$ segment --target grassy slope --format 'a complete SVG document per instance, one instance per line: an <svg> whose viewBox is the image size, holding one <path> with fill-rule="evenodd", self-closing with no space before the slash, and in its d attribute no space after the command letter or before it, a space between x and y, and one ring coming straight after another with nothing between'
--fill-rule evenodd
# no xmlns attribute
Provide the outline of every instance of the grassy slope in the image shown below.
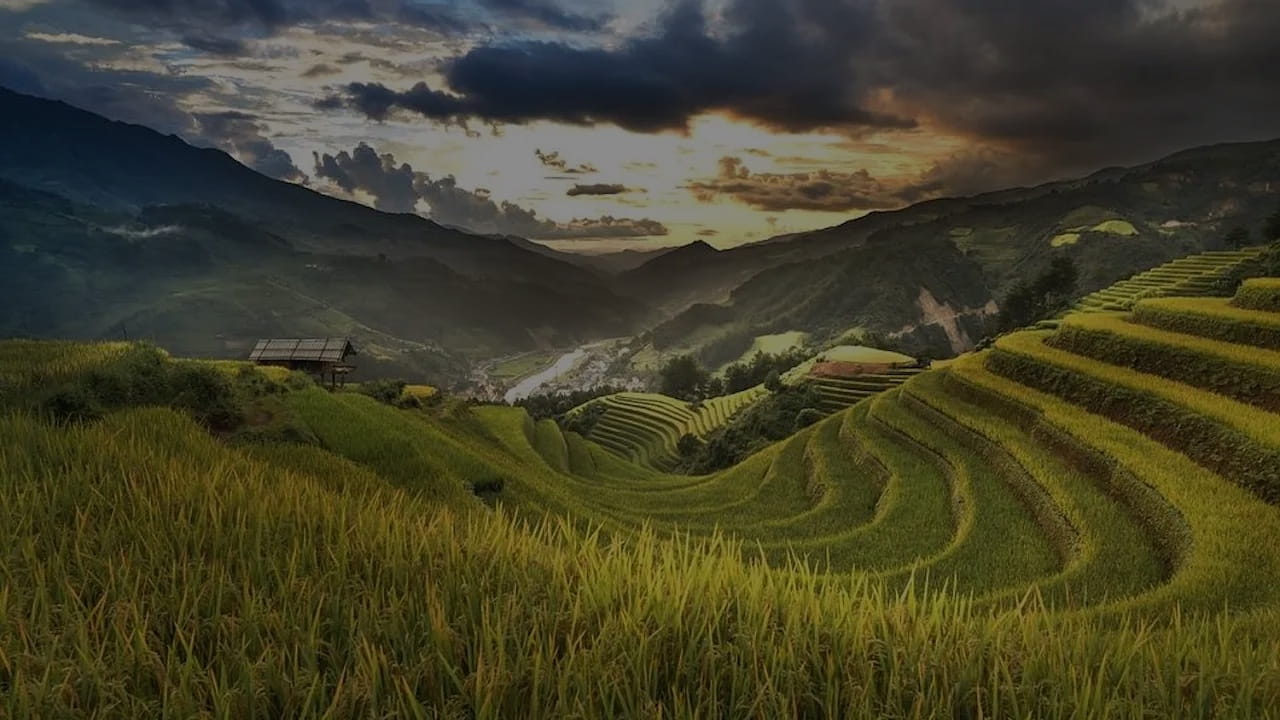
<svg viewBox="0 0 1280 720"><path fill-rule="evenodd" d="M511 408L398 411L361 396L305 388L285 398L323 444L227 446L170 409L127 409L85 426L57 427L18 412L0 418L0 526L0 714L300 716L458 714L480 717L721 716L1272 717L1280 702L1280 558L1280 516L1263 461L1280 444L1274 412L1230 397L1269 378L1272 356L1200 331L1176 341L1183 313L1195 329L1262 316L1213 301L1159 302L1158 328L1103 315L1068 321L1060 334L1023 333L834 416L715 476L676 478L629 464L588 441ZM8 386L55 383L104 361L113 346L6 345L0 347ZM468 490L500 481L498 510L486 509ZM1196 387L1173 381L1201 367L1221 369ZM59 359L42 375L28 369L29 359L45 351ZM1160 362L1176 349L1198 361Z"/></svg>

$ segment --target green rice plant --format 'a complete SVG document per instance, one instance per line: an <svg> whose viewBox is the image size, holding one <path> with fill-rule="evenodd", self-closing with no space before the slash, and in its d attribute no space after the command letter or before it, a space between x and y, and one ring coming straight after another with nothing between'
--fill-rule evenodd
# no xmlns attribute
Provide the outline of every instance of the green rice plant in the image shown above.
<svg viewBox="0 0 1280 720"><path fill-rule="evenodd" d="M1280 350L1280 314L1235 307L1228 298L1166 298L1142 301L1135 306L1132 316L1134 322L1180 334L1197 336L1273 350Z"/></svg>
<svg viewBox="0 0 1280 720"><path fill-rule="evenodd" d="M986 362L994 371L1028 386L1049 392L1156 438L1245 487L1269 502L1280 502L1280 426L1274 414L1205 391L1129 369L1106 365L1047 346L1048 333L1031 331L1002 337Z"/></svg>
<svg viewBox="0 0 1280 720"><path fill-rule="evenodd" d="M1131 322L1126 318L1112 314L1068 317L1048 340L1048 345L1100 361L1196 386L1273 412L1280 411L1280 352L1239 345L1162 330Z"/></svg>
<svg viewBox="0 0 1280 720"><path fill-rule="evenodd" d="M11 406L17 400L42 391L53 385L58 385L94 369L100 368L119 358L132 346L128 343L116 342L91 343L42 340L2 340L0 344L0 402Z"/></svg>
<svg viewBox="0 0 1280 720"><path fill-rule="evenodd" d="M849 525L822 535L793 538L760 545L761 555L773 565L785 567L790 558L796 558L824 572L839 573L853 572L855 578L866 578L868 573L890 574L942 553L953 538L956 526L953 512L951 480L939 459L927 453L921 453L913 441L896 428L873 415L872 410L892 414L897 409L890 397L882 396L848 411L841 427L841 437L856 438L866 451L866 459L857 465L862 472L882 478L883 488L871 522L859 525ZM910 572L899 573L894 578L899 587L911 579ZM884 579L876 579L877 584L888 587Z"/></svg>
<svg viewBox="0 0 1280 720"><path fill-rule="evenodd" d="M6 582L0 594L0 712L12 718L85 716L342 717L808 717L1269 718L1280 704L1275 610L1203 619L1175 609L1162 619L1137 614L1109 620L1047 613L1032 600L1011 611L977 608L964 599L915 590L890 594L870 582L832 586L801 567L784 573L737 559L738 551L723 541L673 542L642 535L624 546L595 542L561 522L528 526L501 512L460 514L393 489L351 494L218 446L182 417L167 411L143 411L80 430L58 430L22 417L3 420L0 498L13 512L0 513L0 562ZM155 453L152 445L180 447L176 454Z"/></svg>
<svg viewBox="0 0 1280 720"><path fill-rule="evenodd" d="M1154 438L1092 412L1055 394L1021 384L994 372L994 353L957 365L950 371L963 373L963 381L991 393L1013 399L1116 471L1125 471L1160 495L1172 510L1162 514L1157 503L1140 521L1159 530L1152 535L1169 544L1162 551L1172 561L1173 573L1167 582L1141 595L1098 609L1112 615L1139 609L1163 612L1178 606L1197 613L1217 613L1226 608L1244 609L1270 606L1280 600L1280 558L1267 549L1280 542L1280 513L1234 482L1212 472Z"/></svg>
<svg viewBox="0 0 1280 720"><path fill-rule="evenodd" d="M621 456L655 469L669 469L675 465L679 456L677 445L681 437L689 435L704 439L713 431L727 423L735 415L768 394L762 385L730 395L709 399L697 406L664 395L640 393L619 393L594 400L587 404L605 407L603 415L587 434L589 439L601 441L601 445ZM570 415L583 411L585 405L571 411Z"/></svg>
<svg viewBox="0 0 1280 720"><path fill-rule="evenodd" d="M1002 467L990 463L987 457L975 451L966 432L947 417L914 398L937 391L939 378L936 374L927 374L903 386L899 404L915 418L916 426L898 426L910 432L917 442L940 457L953 471L953 497L956 504L957 530L947 551L912 566L909 573L899 575L925 581L933 585L950 585L958 591L981 595L1007 588L1024 588L1028 583L1058 570L1060 559L1044 529L1038 525L1029 507L1044 491L1029 477L1010 466Z"/></svg>
<svg viewBox="0 0 1280 720"><path fill-rule="evenodd" d="M413 490L426 498L449 504L470 505L469 486L500 475L473 454L458 449L443 432L436 431L424 420L363 395L351 393L336 394L315 387L289 395L289 405L302 418L328 450L370 469L392 484Z"/></svg>
<svg viewBox="0 0 1280 720"><path fill-rule="evenodd" d="M984 438L986 453L1006 454L1037 482L1053 501L1040 505L1036 518L1066 563L1061 572L1035 581L1035 590L1045 603L1057 607L1083 608L1137 595L1167 580L1177 559L1186 554L1189 531L1176 510L1148 486L1044 419L1043 415L1019 403L1023 389L1010 381L990 380L985 388L969 379L970 374L981 371L981 358L971 357L960 360L944 372L942 390L921 399ZM1002 600L1014 602L1022 596L1010 592Z"/></svg>
<svg viewBox="0 0 1280 720"><path fill-rule="evenodd" d="M1280 312L1280 278L1257 278L1245 280L1238 290L1232 304L1236 307L1253 310L1272 312Z"/></svg>
<svg viewBox="0 0 1280 720"><path fill-rule="evenodd" d="M1219 284L1241 268L1255 262L1264 252L1264 248L1251 248L1246 250L1229 252L1215 251L1181 258L1133 276L1114 285L1081 298L1066 314L1091 312L1095 307L1111 311L1128 311L1137 302L1154 297L1174 295L1204 295L1221 294Z"/></svg>
<svg viewBox="0 0 1280 720"><path fill-rule="evenodd" d="M545 419L537 422L534 428L533 441L534 445L550 467L560 472L569 473L569 449L559 427L554 420Z"/></svg>

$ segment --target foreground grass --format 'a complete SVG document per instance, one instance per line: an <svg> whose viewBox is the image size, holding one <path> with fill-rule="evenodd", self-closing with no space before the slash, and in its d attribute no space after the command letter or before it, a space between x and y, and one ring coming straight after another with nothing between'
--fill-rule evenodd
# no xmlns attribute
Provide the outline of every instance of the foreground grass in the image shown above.
<svg viewBox="0 0 1280 720"><path fill-rule="evenodd" d="M870 585L831 588L800 569L779 573L741 561L721 543L660 542L642 534L623 550L551 521L532 528L499 513L458 512L388 487L375 476L319 450L244 452L219 445L183 416L165 409L116 413L101 423L67 430L13 414L0 423L0 697L0 715L7 717L771 717L1273 717L1280 702L1275 610L1203 619L1180 614L1100 620L1043 613L1032 600L1013 611L977 610L966 601L912 591L888 595Z"/></svg>

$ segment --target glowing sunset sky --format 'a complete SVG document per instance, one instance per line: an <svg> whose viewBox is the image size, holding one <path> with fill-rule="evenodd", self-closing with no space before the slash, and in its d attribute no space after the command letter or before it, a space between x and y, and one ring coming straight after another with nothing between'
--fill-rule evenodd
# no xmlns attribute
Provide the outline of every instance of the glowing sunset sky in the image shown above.
<svg viewBox="0 0 1280 720"><path fill-rule="evenodd" d="M414 211L473 231L518 234L563 249L591 251L681 244L700 238L724 247L783 233L834 225L875 209L1069 176L1201 144L1280 136L1280 95L1273 90L1280 57L1280 4L1271 0L1180 1L1122 0L745 0L595 2L555 0L0 0L0 85L53 98L224 150L263 172L395 212Z"/></svg>

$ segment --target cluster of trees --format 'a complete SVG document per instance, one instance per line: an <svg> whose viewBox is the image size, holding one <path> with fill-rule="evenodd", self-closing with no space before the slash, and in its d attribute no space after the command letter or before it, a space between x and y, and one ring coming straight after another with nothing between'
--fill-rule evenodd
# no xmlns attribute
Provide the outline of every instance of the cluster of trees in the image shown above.
<svg viewBox="0 0 1280 720"><path fill-rule="evenodd" d="M713 375L697 361L695 357L687 354L673 357L662 366L659 375L660 382L659 391L669 396L693 402L742 391L763 383L771 390L776 391L781 388L780 375L797 366L807 358L807 353L801 348L793 348L785 352L777 354L758 352L749 360L736 362L727 367L722 376Z"/></svg>
<svg viewBox="0 0 1280 720"><path fill-rule="evenodd" d="M572 409L597 398L622 392L621 388L606 385L584 390L580 390L533 395L515 402L515 406L524 408L535 421L547 418L559 418Z"/></svg>
<svg viewBox="0 0 1280 720"><path fill-rule="evenodd" d="M1054 257L1047 268L1032 281L1021 280L1012 287L1003 300L997 322L997 331L1005 332L1029 325L1065 309L1074 297L1079 277L1079 271L1074 261L1067 254Z"/></svg>
<svg viewBox="0 0 1280 720"><path fill-rule="evenodd" d="M1254 244L1251 232L1243 226L1237 226L1230 231L1225 238L1225 244L1232 249L1241 249ZM1265 220L1260 230L1264 243L1280 241L1280 209L1278 209Z"/></svg>
<svg viewBox="0 0 1280 720"><path fill-rule="evenodd" d="M696 474L703 474L731 467L752 454L820 420L824 415L820 409L821 398L811 384L803 383L794 387L780 387L771 394L737 416L727 425L717 430L704 442L691 435L683 437L677 446L681 457L680 471Z"/></svg>

